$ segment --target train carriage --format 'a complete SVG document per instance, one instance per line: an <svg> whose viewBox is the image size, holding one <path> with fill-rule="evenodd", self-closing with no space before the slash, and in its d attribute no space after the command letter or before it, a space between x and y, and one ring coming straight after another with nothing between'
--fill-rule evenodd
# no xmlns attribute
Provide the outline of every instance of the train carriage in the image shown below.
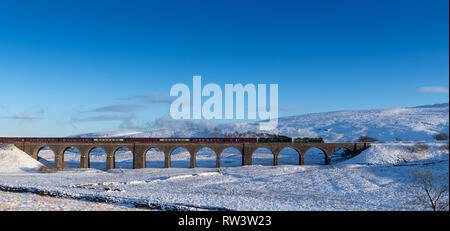
<svg viewBox="0 0 450 231"><path fill-rule="evenodd" d="M257 139L255 138L191 138L192 142L197 143L252 143L257 142Z"/></svg>
<svg viewBox="0 0 450 231"><path fill-rule="evenodd" d="M258 138L258 142L261 143L290 143L292 142L292 138L291 137L283 136L277 136L275 137L271 137L265 138L266 137L261 138Z"/></svg>

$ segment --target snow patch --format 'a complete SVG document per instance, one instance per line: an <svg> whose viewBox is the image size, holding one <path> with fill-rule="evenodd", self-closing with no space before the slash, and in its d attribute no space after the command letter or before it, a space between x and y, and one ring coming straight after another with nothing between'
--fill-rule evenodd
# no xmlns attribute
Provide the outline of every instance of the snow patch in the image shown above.
<svg viewBox="0 0 450 231"><path fill-rule="evenodd" d="M193 177L198 177L203 176L205 177L219 175L223 175L219 172L201 172L199 173L193 174L179 175L167 177L160 177L155 179L145 180L137 180L122 182L108 182L96 183L74 184L70 184L69 187L72 188L90 188L98 186L108 186L113 187L121 185L134 185L147 184L158 183L164 181L177 180L181 180Z"/></svg>
<svg viewBox="0 0 450 231"><path fill-rule="evenodd" d="M11 144L0 144L0 173L14 173L35 172L39 172L39 167L40 169L44 165L16 147Z"/></svg>
<svg viewBox="0 0 450 231"><path fill-rule="evenodd" d="M438 161L441 160L449 160L449 155L448 150L444 149L444 144L435 143L437 144L425 144L428 146L428 150L420 151L415 150L415 145L417 144L411 143L407 144L401 143L390 143L386 144L373 144L367 149L357 156L353 158L343 162L342 162L337 165L350 164L398 164L410 162L414 162L428 160Z"/></svg>

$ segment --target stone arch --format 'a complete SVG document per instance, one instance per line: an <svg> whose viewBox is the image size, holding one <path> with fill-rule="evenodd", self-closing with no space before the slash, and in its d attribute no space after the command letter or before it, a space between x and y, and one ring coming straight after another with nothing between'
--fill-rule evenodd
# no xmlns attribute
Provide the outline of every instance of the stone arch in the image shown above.
<svg viewBox="0 0 450 231"><path fill-rule="evenodd" d="M329 155L326 150L320 147L318 147L312 146L305 150L305 151L303 155L304 160L304 164L311 165L317 165L328 164L327 160L329 159ZM315 150L318 150L322 152L322 154L316 152L318 151Z"/></svg>
<svg viewBox="0 0 450 231"><path fill-rule="evenodd" d="M255 165L261 165L272 166L276 164L276 160L275 160L277 153L273 151L274 150L269 147L263 146L262 146L255 148L252 153L251 151L252 164ZM263 150L264 150L264 152L260 152Z"/></svg>
<svg viewBox="0 0 450 231"><path fill-rule="evenodd" d="M114 161L114 164L116 168L129 169L133 169L134 167L134 155L133 150L126 146L117 146L119 147L115 147L112 153Z"/></svg>
<svg viewBox="0 0 450 231"><path fill-rule="evenodd" d="M161 168L165 167L165 155L166 155L164 151L158 147L154 146L146 148L146 149L144 153L144 159L146 163L145 166L148 167L153 167L157 168L161 167ZM156 152L151 150L153 149L156 150L157 154L149 154L149 152ZM156 157L153 162L150 157Z"/></svg>
<svg viewBox="0 0 450 231"><path fill-rule="evenodd" d="M331 159L329 160L333 163L335 163L343 161L353 157L354 153L353 148L349 148L348 146L340 146L342 147L337 147L333 149L332 153L330 155Z"/></svg>
<svg viewBox="0 0 450 231"><path fill-rule="evenodd" d="M242 164L242 151L235 147L227 147L223 149L222 149L220 153L218 155L219 159L219 167L223 166L224 167L241 166ZM230 150L235 150L235 152L230 152Z"/></svg>
<svg viewBox="0 0 450 231"><path fill-rule="evenodd" d="M205 147L201 147L196 150L195 155L195 167L207 167L212 168L217 167L217 160L218 156L216 152L213 147L203 146ZM207 150L209 151L209 153L204 151ZM202 156L204 157L206 158L202 158Z"/></svg>
<svg viewBox="0 0 450 231"><path fill-rule="evenodd" d="M89 160L89 167L92 168L103 170L106 170L107 168L107 158L108 154L106 150L103 147L99 146L93 146L95 147L90 147L87 152L87 153Z"/></svg>
<svg viewBox="0 0 450 231"><path fill-rule="evenodd" d="M186 146L178 146L174 147L169 150L168 154L170 157L170 166L181 168L187 167L191 168L193 164L192 162L194 161L192 155L193 155ZM187 154L183 152L178 153L178 152L184 150L188 153Z"/></svg>
<svg viewBox="0 0 450 231"><path fill-rule="evenodd" d="M282 147L277 156L277 161L276 165L301 165L303 164L302 159L303 158L301 152L298 150L290 146L285 146L287 147Z"/></svg>
<svg viewBox="0 0 450 231"><path fill-rule="evenodd" d="M45 145L41 145L43 146L38 146L33 152L36 160L37 160L43 164L49 166L56 167L57 157L57 153L54 149L49 146ZM40 154L40 153L43 149L45 152Z"/></svg>
<svg viewBox="0 0 450 231"><path fill-rule="evenodd" d="M82 157L80 149L74 146L67 146L66 148L65 146L62 152L62 159L64 160L65 166L66 164L68 168L80 168L82 160L81 159ZM72 154L68 157L70 158L67 158L66 153L68 151Z"/></svg>

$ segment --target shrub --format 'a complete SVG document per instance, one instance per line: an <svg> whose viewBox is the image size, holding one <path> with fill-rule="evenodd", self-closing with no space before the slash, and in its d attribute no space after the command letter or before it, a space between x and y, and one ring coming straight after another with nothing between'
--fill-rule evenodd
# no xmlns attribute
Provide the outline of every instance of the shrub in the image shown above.
<svg viewBox="0 0 450 231"><path fill-rule="evenodd" d="M413 152L424 152L429 150L429 145L424 142L416 142L413 147Z"/></svg>
<svg viewBox="0 0 450 231"><path fill-rule="evenodd" d="M357 142L375 142L379 140L377 139L372 137L366 136L362 136L358 138Z"/></svg>
<svg viewBox="0 0 450 231"><path fill-rule="evenodd" d="M449 140L449 136L445 133L441 133L434 136L435 141L436 140L441 140L439 141L444 140Z"/></svg>

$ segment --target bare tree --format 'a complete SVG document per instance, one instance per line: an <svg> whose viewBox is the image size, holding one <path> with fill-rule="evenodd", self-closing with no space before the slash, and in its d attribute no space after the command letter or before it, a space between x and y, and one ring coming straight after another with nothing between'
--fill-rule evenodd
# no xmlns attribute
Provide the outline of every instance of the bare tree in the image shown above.
<svg viewBox="0 0 450 231"><path fill-rule="evenodd" d="M441 147L441 149L446 150L448 153L449 149L449 142L444 143Z"/></svg>
<svg viewBox="0 0 450 231"><path fill-rule="evenodd" d="M415 202L433 210L434 211L439 211L448 210L449 204L448 194L449 190L449 182L448 175L443 174L441 175L433 172L428 168L426 169L418 169L412 172L413 180L413 188L417 193Z"/></svg>

